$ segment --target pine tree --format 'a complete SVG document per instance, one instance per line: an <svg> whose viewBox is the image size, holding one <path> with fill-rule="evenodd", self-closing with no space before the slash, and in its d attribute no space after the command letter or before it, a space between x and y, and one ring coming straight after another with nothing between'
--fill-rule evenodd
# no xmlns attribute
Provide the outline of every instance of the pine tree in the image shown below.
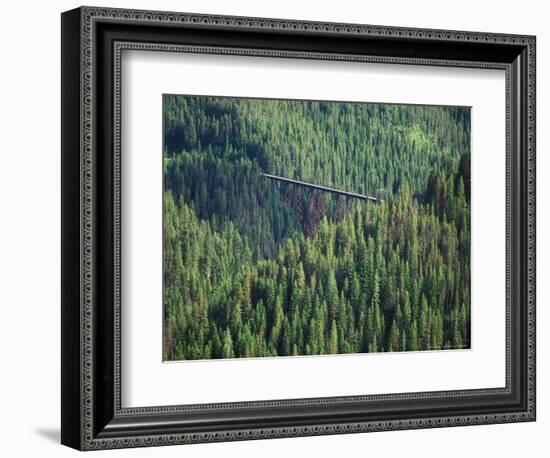
<svg viewBox="0 0 550 458"><path fill-rule="evenodd" d="M224 334L223 345L222 354L222 358L233 358L235 355L233 347L233 343L231 334L228 328L225 332Z"/></svg>
<svg viewBox="0 0 550 458"><path fill-rule="evenodd" d="M337 354L338 352L338 334L337 330L336 321L334 320L333 319L331 323L329 345L328 353L331 354Z"/></svg>

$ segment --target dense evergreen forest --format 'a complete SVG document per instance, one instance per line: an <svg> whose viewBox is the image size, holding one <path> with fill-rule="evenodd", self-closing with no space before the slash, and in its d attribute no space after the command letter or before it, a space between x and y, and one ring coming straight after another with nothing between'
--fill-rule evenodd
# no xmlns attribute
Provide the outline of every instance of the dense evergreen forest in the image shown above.
<svg viewBox="0 0 550 458"><path fill-rule="evenodd" d="M163 108L164 136L164 360L172 360L470 348L470 112L469 108L164 95ZM263 172L379 198L375 203L266 179Z"/></svg>

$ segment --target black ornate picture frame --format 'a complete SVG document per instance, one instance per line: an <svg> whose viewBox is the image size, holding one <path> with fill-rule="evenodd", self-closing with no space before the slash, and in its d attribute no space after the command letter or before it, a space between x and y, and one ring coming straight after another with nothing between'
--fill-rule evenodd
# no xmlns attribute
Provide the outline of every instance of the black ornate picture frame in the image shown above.
<svg viewBox="0 0 550 458"><path fill-rule="evenodd" d="M408 429L528 421L535 419L535 37L528 36L265 19L83 7L62 13L62 444L84 450ZM126 408L121 405L121 285L120 161L121 51L138 50L257 56L454 67L500 69L506 71L506 384L504 388L284 400Z"/></svg>

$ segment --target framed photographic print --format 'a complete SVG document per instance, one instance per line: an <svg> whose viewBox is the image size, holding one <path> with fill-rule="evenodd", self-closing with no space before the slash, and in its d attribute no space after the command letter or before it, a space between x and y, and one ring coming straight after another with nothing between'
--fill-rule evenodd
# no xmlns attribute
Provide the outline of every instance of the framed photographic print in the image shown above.
<svg viewBox="0 0 550 458"><path fill-rule="evenodd" d="M535 420L535 37L526 36L82 7L62 14L62 444L83 450L527 421Z"/></svg>

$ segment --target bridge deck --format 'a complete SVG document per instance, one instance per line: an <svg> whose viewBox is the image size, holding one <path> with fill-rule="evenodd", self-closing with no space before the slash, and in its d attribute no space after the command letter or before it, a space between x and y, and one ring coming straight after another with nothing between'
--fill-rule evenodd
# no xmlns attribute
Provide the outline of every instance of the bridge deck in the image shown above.
<svg viewBox="0 0 550 458"><path fill-rule="evenodd" d="M288 183L302 186L327 192L343 195L345 196L363 200L367 200L376 202L379 200L374 197L351 192L344 191L333 188L328 187L286 178L264 173L263 175L268 178L274 180Z"/></svg>

